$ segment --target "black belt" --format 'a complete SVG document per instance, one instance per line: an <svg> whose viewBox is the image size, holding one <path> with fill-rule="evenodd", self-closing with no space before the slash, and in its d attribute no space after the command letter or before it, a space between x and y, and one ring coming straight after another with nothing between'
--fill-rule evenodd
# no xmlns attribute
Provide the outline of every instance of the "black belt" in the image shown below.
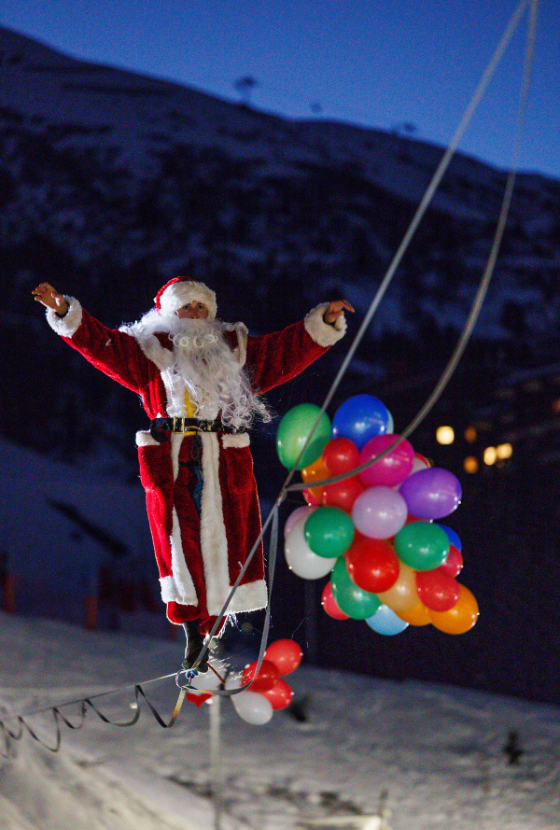
<svg viewBox="0 0 560 830"><path fill-rule="evenodd" d="M212 420L204 420L196 418L182 417L168 417L164 418L157 418L151 421L150 429L150 433L153 438L160 443L165 443L168 439L168 433L172 432L176 433L195 432L215 432L236 433L235 429L225 426L219 418Z"/></svg>

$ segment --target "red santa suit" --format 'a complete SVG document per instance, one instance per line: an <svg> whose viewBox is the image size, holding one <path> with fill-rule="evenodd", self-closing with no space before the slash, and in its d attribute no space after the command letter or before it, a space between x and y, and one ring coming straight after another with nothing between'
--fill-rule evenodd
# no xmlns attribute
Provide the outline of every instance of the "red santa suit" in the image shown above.
<svg viewBox="0 0 560 830"><path fill-rule="evenodd" d="M171 432L169 440L160 444L147 430L136 433L142 483L146 491L147 511L159 570L162 600L167 604L167 617L176 624L199 619L202 631L208 631L215 621L262 527L248 433L204 432L200 434L202 452L200 464L203 479L200 514L193 500L192 435ZM63 318L48 308L46 316L51 327L98 369L139 395L148 418L186 417L186 385L176 370L176 346L168 334L157 331L145 333L141 325L109 330L85 310L75 298L66 298L70 308ZM234 325L221 324L224 338L249 378L253 392L259 395L295 377L343 336L346 326L343 315L331 326L322 320L327 303L311 311L304 320L265 336L250 336L242 322ZM266 608L267 595L261 544L228 607L229 614ZM205 299L212 320L215 314L212 291ZM216 418L220 412L196 412L199 418ZM162 296L168 304L175 288ZM193 284L209 291L203 284Z"/></svg>

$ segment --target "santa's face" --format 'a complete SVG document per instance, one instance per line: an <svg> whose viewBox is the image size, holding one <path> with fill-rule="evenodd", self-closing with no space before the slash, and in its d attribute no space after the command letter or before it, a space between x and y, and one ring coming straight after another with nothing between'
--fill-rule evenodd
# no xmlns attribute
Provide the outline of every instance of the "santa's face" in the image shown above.
<svg viewBox="0 0 560 830"><path fill-rule="evenodd" d="M193 301L182 306L177 312L177 316L181 319L207 319L209 311L207 307L204 303L197 301Z"/></svg>

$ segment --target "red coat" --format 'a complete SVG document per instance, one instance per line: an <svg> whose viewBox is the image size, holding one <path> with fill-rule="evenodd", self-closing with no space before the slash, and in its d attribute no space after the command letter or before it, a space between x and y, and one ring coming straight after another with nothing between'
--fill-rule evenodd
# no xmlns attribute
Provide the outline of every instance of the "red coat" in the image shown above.
<svg viewBox="0 0 560 830"><path fill-rule="evenodd" d="M169 619L176 623L200 618L203 630L208 629L219 613L261 529L260 513L248 433L234 434L202 433L202 464L203 484L200 517L190 494L192 470L188 465L191 460L192 437L176 433L165 443L157 443L147 430L137 433L141 478L146 493L147 509L160 576L161 590ZM109 330L82 308L77 300L67 298L71 309L63 319L48 310L47 317L52 328L97 368L140 396L148 418L185 414L179 411L184 402L185 385L177 389L177 376L172 382L170 368L173 363L173 344L165 334L141 336L133 329ZM255 393L260 394L293 378L319 357L344 334L345 324L341 317L334 327L323 322L324 304L311 311L305 319L279 332L257 337L249 336L243 323L226 327L224 335L240 362L246 366ZM261 544L228 608L228 613L256 610L267 606L267 597Z"/></svg>

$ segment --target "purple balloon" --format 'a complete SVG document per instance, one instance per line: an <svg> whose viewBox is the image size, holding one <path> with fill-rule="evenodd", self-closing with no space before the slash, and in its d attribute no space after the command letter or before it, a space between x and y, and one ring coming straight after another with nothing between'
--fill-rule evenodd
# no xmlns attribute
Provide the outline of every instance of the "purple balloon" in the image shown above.
<svg viewBox="0 0 560 830"><path fill-rule="evenodd" d="M443 468L429 468L415 473L407 478L399 487L399 491L407 503L409 513L413 516L422 519L437 519L447 516L457 508L461 501L462 491L461 485L455 475Z"/></svg>
<svg viewBox="0 0 560 830"><path fill-rule="evenodd" d="M378 539L386 539L395 535L404 526L407 516L407 506L404 498L390 487L382 486L376 486L367 489L355 500L352 510L352 519L357 530L365 536Z"/></svg>

